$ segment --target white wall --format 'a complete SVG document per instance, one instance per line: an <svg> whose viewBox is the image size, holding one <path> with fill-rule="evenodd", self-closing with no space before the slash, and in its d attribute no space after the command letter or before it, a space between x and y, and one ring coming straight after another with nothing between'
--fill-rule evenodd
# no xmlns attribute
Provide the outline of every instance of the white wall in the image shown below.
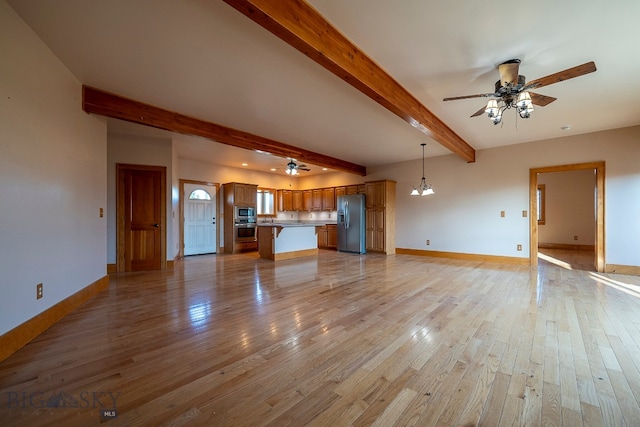
<svg viewBox="0 0 640 427"><path fill-rule="evenodd" d="M108 134L107 167L107 200L108 206L107 225L107 263L116 264L116 163L166 167L166 196L167 204L166 208L167 228L166 232L167 240L166 244L167 260L172 260L175 255L173 208L173 173L172 166L173 156L172 141L168 139L152 138L136 136L113 134ZM176 211L175 217L179 216Z"/></svg>
<svg viewBox="0 0 640 427"><path fill-rule="evenodd" d="M522 210L528 210L529 198L529 169L533 168L600 161L606 161L605 202L605 239L606 263L613 264L640 266L640 164L640 126L477 151L476 162L468 164L454 155L427 158L425 162L426 180L433 185L436 195L423 197L410 197L409 192L421 177L421 160L369 168L367 179L391 179L397 181L397 218L396 237L397 247L406 248L518 257L529 257L529 218L522 218ZM516 251L517 244L523 244L523 252ZM499 217L502 210L506 211L506 218ZM426 246L425 239L431 239L431 246Z"/></svg>
<svg viewBox="0 0 640 427"><path fill-rule="evenodd" d="M81 108L81 84L3 0L0 5L0 135L0 242L0 335L10 330L106 275L106 218L99 218L99 208L106 208L106 122L84 113ZM36 283L44 284L44 298L36 300Z"/></svg>
<svg viewBox="0 0 640 427"><path fill-rule="evenodd" d="M538 243L546 243L580 245L595 245L595 197L596 177L594 169L577 170L538 174L538 184L545 184L545 223L538 226ZM577 235L577 240L573 238Z"/></svg>

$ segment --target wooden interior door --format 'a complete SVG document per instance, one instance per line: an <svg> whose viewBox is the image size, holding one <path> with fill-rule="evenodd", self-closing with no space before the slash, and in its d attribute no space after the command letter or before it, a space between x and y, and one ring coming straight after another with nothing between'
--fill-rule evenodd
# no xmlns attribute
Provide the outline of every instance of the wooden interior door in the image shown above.
<svg viewBox="0 0 640 427"><path fill-rule="evenodd" d="M162 167L127 165L118 165L118 251L118 271L143 271L164 269L166 264L165 243L166 234L164 193L166 174L166 169Z"/></svg>

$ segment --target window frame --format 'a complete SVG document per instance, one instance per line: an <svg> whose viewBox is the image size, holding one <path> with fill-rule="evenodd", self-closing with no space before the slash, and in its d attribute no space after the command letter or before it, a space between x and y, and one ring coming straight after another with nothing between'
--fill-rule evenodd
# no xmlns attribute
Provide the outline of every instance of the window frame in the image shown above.
<svg viewBox="0 0 640 427"><path fill-rule="evenodd" d="M259 217L277 217L276 206L276 189L271 188L257 187L256 211L256 215ZM273 213L260 213L265 204L260 205L261 197L260 193L265 194L263 193L269 194L272 200L272 204L271 205L273 209Z"/></svg>
<svg viewBox="0 0 640 427"><path fill-rule="evenodd" d="M537 205L538 210L537 215L537 219L538 225L545 225L546 221L546 189L545 184L537 184Z"/></svg>

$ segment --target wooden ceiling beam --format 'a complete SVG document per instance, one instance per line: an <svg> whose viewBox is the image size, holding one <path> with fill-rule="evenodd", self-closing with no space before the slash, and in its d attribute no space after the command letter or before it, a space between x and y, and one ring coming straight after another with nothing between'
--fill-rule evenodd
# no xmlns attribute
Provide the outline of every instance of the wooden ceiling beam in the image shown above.
<svg viewBox="0 0 640 427"><path fill-rule="evenodd" d="M92 113L178 133L206 138L221 143L245 149L264 151L276 156L287 158L291 157L302 163L306 163L363 176L366 176L366 167L256 135L195 118L130 99L98 89L83 85L83 94L82 107L85 112Z"/></svg>
<svg viewBox="0 0 640 427"><path fill-rule="evenodd" d="M326 20L312 7L302 0L223 0L240 12L371 98L401 118L468 162L475 162L475 150L364 53Z"/></svg>

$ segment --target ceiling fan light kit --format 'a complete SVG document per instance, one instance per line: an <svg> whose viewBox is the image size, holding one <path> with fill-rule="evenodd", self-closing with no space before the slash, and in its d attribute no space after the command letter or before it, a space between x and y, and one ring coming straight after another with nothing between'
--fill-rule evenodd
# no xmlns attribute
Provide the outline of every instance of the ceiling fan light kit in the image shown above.
<svg viewBox="0 0 640 427"><path fill-rule="evenodd" d="M587 74L596 71L596 67L593 61L526 83L525 77L519 74L520 59L513 59L502 63L498 67L500 78L495 84L495 92L490 93L444 98L443 101L466 99L480 97L486 97L493 98L488 101L486 108L481 109L470 117L476 117L484 112L495 125L501 123L504 110L514 108L520 117L524 119L530 118L531 114L534 110L534 105L545 106L557 99L555 98L530 92L530 89L538 88Z"/></svg>
<svg viewBox="0 0 640 427"><path fill-rule="evenodd" d="M299 170L306 171L310 171L310 170L306 165L302 164L299 165L295 163L294 159L290 159L290 160L285 169L286 174L294 176L299 174Z"/></svg>

